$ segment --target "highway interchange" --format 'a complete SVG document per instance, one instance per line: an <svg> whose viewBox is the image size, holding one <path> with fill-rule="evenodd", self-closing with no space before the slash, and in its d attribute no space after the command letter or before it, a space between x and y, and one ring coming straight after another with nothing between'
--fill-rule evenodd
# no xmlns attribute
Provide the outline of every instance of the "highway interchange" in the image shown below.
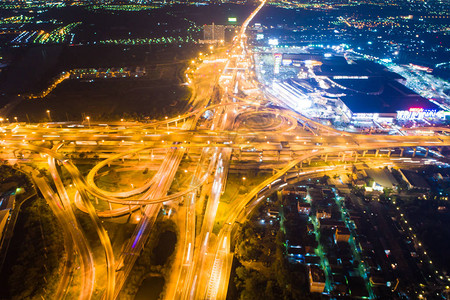
<svg viewBox="0 0 450 300"><path fill-rule="evenodd" d="M333 168L304 168L314 159L355 162L370 153L374 158L383 156L382 163L392 163L391 158L402 156L404 151L422 152L424 156L439 157L439 150L450 145L449 136L435 134L427 136L404 135L367 135L339 132L297 113L278 107L267 107L268 101L249 70L253 68L251 50L247 46L246 27L264 5L264 0L244 22L228 52L214 55L186 72L193 91L192 112L149 124L120 122L105 125L90 121L89 126L69 123L28 124L10 123L1 127L0 158L12 164L16 163L32 176L35 184L51 207L63 231L66 250L66 263L56 293L61 299L70 286L69 276L74 267L74 255L78 256L82 276L79 299L91 299L96 288L104 289L104 299L117 299L136 260L146 243L161 209L165 206L174 208L180 232L170 279L166 284L164 298L169 299L225 299L231 267L232 256L230 244L234 224L245 219L262 197L291 178L298 180L322 175L329 171L336 171L346 165L337 165ZM240 164L261 169L273 169L273 174L235 202L218 233L213 230L221 197L225 188L230 168L239 168ZM144 184L120 191L110 191L100 188L97 184L99 173L110 167L130 163L131 167L137 164L147 166L154 171ZM110 238L103 225L103 219L125 215L138 209L142 212L132 235L119 253L114 253ZM89 242L86 238L74 213L77 208L89 215L104 250L103 262L96 260ZM188 156L191 175L187 189L171 193L170 189L176 175ZM94 165L86 176L76 166L82 162ZM109 203L110 210L97 210L95 200ZM196 210L197 201L207 203L204 213L199 215ZM96 270L98 264L106 267L105 278L100 278ZM240 86L253 87L255 92L243 96ZM50 175L48 179L39 173L36 166L45 167ZM205 114L211 113L208 119Z"/></svg>

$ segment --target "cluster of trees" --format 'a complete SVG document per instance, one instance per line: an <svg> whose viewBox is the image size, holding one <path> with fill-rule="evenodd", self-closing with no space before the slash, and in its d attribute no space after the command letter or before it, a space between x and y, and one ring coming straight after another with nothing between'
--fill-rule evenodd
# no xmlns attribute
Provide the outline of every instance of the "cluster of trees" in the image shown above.
<svg viewBox="0 0 450 300"><path fill-rule="evenodd" d="M241 233L236 239L236 246L237 244L236 252L237 256L242 260L247 261L260 261L266 266L270 265L273 261L271 254L275 251L276 245L273 237L270 233L270 229L266 227L256 225L255 222L248 222L244 223L242 228Z"/></svg>
<svg viewBox="0 0 450 300"><path fill-rule="evenodd" d="M283 232L279 230L275 239L275 250L270 257L272 261L269 267L269 272L260 272L249 267L239 266L236 269L236 274L234 281L239 295L239 299L251 300L252 299L283 299L287 300L294 299L322 299L321 295L309 293L308 281L306 269L303 265L298 264L294 265L289 263L285 257L285 248L284 244L285 238Z"/></svg>
<svg viewBox="0 0 450 300"><path fill-rule="evenodd" d="M26 188L31 186L31 184L27 177L22 173L8 165L0 165L0 185L12 182L17 183L18 186L24 187Z"/></svg>
<svg viewBox="0 0 450 300"><path fill-rule="evenodd" d="M391 170L392 174L398 183L399 192L403 191L407 191L408 190L408 186L406 182L401 175L399 170L392 168Z"/></svg>
<svg viewBox="0 0 450 300"><path fill-rule="evenodd" d="M134 299L137 292L143 280L150 274L155 274L162 275L167 283L173 258L173 254L178 236L176 225L172 220L162 220L156 222L153 230L145 246L135 264L130 274L120 295L119 299ZM175 241L171 238L174 234L176 236Z"/></svg>
<svg viewBox="0 0 450 300"><path fill-rule="evenodd" d="M307 216L301 216L298 212L294 211L287 212L285 216L286 218L284 222L284 226L287 237L292 244L299 244L303 243L308 239L307 226Z"/></svg>
<svg viewBox="0 0 450 300"><path fill-rule="evenodd" d="M0 298L15 299L22 299L41 298L49 299L56 288L59 276L58 272L64 251L64 246L62 233L55 218L50 208L42 198L36 197L32 202L28 202L23 205L16 226L14 235L12 239L0 279L4 288L0 289Z"/></svg>

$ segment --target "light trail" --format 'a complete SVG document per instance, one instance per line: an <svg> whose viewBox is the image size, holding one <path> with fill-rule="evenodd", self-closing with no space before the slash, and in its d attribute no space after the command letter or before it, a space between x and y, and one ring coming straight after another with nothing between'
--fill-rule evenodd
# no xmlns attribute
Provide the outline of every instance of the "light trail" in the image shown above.
<svg viewBox="0 0 450 300"><path fill-rule="evenodd" d="M1 126L3 153L8 160L27 163L26 158L20 158L15 152L29 151L30 161L41 159L35 153L48 155L48 164L61 201L54 201L60 212L71 206L70 200L64 196L66 192L55 167L55 160L68 171L77 191L74 201L79 208L88 213L97 231L105 253L107 276L105 299L117 298L124 283L151 230L163 203L171 204L183 198L185 214L180 217L180 224L184 224L184 233L180 239L180 263L175 265L173 280L174 292L166 292L167 299L225 299L230 267L230 243L232 225L262 200L266 192L286 186L281 177L290 178L305 176L315 176L338 168L320 168L306 171L292 170L296 165L317 156L338 153L352 156L352 152L360 152L379 149L401 149L425 146L435 149L450 145L450 136L371 136L343 133L314 121L298 113L277 108L268 108L258 111L266 99L265 95L254 97L241 97L233 93L234 88L251 88L252 84L246 82L243 66L249 66L249 52L247 48L245 30L251 20L264 5L264 0L243 24L224 68L232 75L225 82L219 78L208 83L208 89L220 84L225 92L215 100L221 102L210 105L205 104L211 98L212 90L196 102L194 111L172 118L147 124L93 124L89 130L83 129L83 125L64 124L67 128L55 128L56 124L45 124L48 128L27 125L23 126ZM279 162L275 175L259 184L233 207L218 235L213 232L219 201L225 186L231 157L259 155L259 164L267 166L266 160L275 158L278 151L291 153L286 164ZM153 151L159 151L157 158L160 165L156 175L129 191L113 192L99 188L95 182L95 178L103 167L121 160L141 160L141 156L154 159ZM143 205L144 213L118 261L119 266L123 265L123 270L116 270L110 241L98 217L110 217L136 210ZM192 183L184 190L168 195L167 192L185 153L200 155L199 149L209 149L213 152L211 158L202 151ZM284 130L253 131L241 128L235 123L239 117L253 115L260 117L264 112L276 115L275 119L284 119L292 124ZM103 159L84 177L71 159L44 145L62 142L66 143L61 149L71 153L92 152L99 153ZM91 202L93 198L123 206L113 211L96 211ZM205 214L196 216L195 209L197 193L204 202L208 197ZM84 274L83 294L87 299L95 286L89 286L90 276ZM214 113L208 130L201 118L207 110ZM421 160L399 158L399 163L419 164ZM439 157L439 152L427 148L430 154ZM201 228L196 229L196 220L202 218ZM255 152L245 152L245 147L251 147ZM91 266L87 261L84 265L86 272ZM199 166L208 164L203 170ZM287 146L281 142L289 142ZM14 152L11 159L10 152Z"/></svg>

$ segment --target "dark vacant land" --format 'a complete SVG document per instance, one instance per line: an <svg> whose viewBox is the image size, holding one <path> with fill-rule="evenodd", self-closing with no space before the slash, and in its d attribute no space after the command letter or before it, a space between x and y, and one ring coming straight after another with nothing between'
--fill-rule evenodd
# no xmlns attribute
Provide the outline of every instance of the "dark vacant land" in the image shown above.
<svg viewBox="0 0 450 300"><path fill-rule="evenodd" d="M404 210L414 229L417 233L418 237L424 244L435 264L438 270L443 270L446 274L450 269L450 258L447 252L450 246L450 205L445 201L431 200L427 201L415 199L410 201L406 201L403 205Z"/></svg>
<svg viewBox="0 0 450 300"><path fill-rule="evenodd" d="M93 82L85 81L70 80L63 83L44 99L30 100L25 100L12 111L10 115L18 116L20 120L26 121L26 113L31 122L37 122L48 121L46 113L47 109L51 110L52 121L79 121L90 115L91 120L99 121L116 120L121 118L142 120L148 118L160 118L166 115L174 115L184 111L190 96L189 90L184 86L180 86L176 79L164 78L151 80L146 78L134 79L100 79ZM172 73L177 66L163 67L154 70L162 72L168 71Z"/></svg>
<svg viewBox="0 0 450 300"><path fill-rule="evenodd" d="M91 120L100 121L118 120L122 118L144 120L179 114L188 109L187 104L190 97L190 91L187 86L181 85L184 81L184 71L191 59L204 48L196 45L184 45L180 48L178 45L162 46L92 46L66 47L60 51L60 55L57 63L53 63L46 72L47 76L28 87L28 91L35 92L45 89L51 81L51 77L63 71L78 68L105 68L112 67L145 68L147 74L141 77L100 79L88 80L67 80L58 86L46 97L42 99L24 100L7 114L12 118L17 116L20 121L27 121L36 122L49 121L45 110L50 110L52 121L79 121L90 115Z"/></svg>
<svg viewBox="0 0 450 300"><path fill-rule="evenodd" d="M46 112L50 109L52 121L79 121L88 116L94 121L108 121L122 119L132 119L145 120L180 114L189 109L186 101L190 96L190 90L185 85L180 85L185 79L183 72L190 60L205 50L203 46L192 42L202 38L202 25L214 22L218 24L228 24L227 17L238 17L238 25L254 7L254 5L216 5L200 7L180 5L140 11L100 10L89 5L81 7L68 7L46 10L35 16L34 22L26 23L23 29L30 32L43 30L48 33L66 24L79 23L66 38L64 43L41 45L23 41L11 44L14 35L0 40L1 46L0 56L6 58L7 66L0 74L0 114L11 119L18 117L19 121L41 122L50 120ZM51 85L53 79L64 71L82 68L120 68L126 67L132 70L138 67L147 71L147 76L136 78L77 80L65 81L43 99L19 101L18 94L22 95L44 91ZM148 43L148 39L179 37L184 41L170 42L164 41ZM14 103L5 108L7 103Z"/></svg>

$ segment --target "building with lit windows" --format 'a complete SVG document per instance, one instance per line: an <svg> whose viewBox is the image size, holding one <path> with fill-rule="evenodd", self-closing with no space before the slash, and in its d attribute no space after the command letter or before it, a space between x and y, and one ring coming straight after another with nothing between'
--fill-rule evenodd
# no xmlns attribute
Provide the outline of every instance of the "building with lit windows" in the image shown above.
<svg viewBox="0 0 450 300"><path fill-rule="evenodd" d="M287 53L275 57L274 66L276 75L280 72L280 68L296 66L299 70L297 78L292 78L281 81L274 81L272 89L277 96L289 107L302 113L307 113L311 116L320 118L337 119L344 122L349 122L361 125L376 123L390 123L397 121L436 119L442 117L442 108L413 91L405 86L406 79L398 74L388 70L383 66L368 60L346 58L345 56L326 53L307 52L291 54Z"/></svg>
<svg viewBox="0 0 450 300"><path fill-rule="evenodd" d="M225 39L225 32L226 26L222 25L216 25L213 23L210 25L204 25L203 28L203 40L206 41L210 41L215 42L222 41L222 43Z"/></svg>

